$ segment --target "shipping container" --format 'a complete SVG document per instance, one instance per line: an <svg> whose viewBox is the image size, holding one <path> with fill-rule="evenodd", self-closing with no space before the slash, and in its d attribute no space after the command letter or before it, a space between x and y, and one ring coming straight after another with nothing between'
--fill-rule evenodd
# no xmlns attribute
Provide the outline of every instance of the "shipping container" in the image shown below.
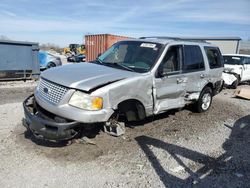
<svg viewBox="0 0 250 188"><path fill-rule="evenodd" d="M104 52L105 51L115 43L118 41L119 41L130 38L131 37L113 35L109 34L99 34L97 35L86 35L85 37L86 55L86 61L91 61L96 59L98 55Z"/></svg>
<svg viewBox="0 0 250 188"><path fill-rule="evenodd" d="M0 40L0 80L26 79L29 79L33 77L37 78L40 73L40 69L38 57L39 49L39 45L38 43L28 42L12 41L6 40Z"/></svg>

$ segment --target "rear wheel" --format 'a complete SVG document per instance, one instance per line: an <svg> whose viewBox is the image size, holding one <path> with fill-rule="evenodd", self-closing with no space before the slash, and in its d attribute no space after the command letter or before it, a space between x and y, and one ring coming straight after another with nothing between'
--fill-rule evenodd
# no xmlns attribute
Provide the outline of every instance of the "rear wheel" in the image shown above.
<svg viewBox="0 0 250 188"><path fill-rule="evenodd" d="M203 112L207 111L210 107L212 103L212 89L209 87L205 87L202 91L198 100L195 104L195 110L200 113Z"/></svg>
<svg viewBox="0 0 250 188"><path fill-rule="evenodd" d="M47 69L54 67L56 67L55 63L51 62L49 64L48 62Z"/></svg>

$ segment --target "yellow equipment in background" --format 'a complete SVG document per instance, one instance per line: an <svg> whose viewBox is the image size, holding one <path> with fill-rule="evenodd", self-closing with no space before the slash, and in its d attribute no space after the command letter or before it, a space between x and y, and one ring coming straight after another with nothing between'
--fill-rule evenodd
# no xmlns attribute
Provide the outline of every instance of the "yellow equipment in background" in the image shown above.
<svg viewBox="0 0 250 188"><path fill-rule="evenodd" d="M63 49L63 52L65 56L69 57L73 55L84 54L86 53L85 45L81 44L83 45L75 44L70 44L69 47Z"/></svg>

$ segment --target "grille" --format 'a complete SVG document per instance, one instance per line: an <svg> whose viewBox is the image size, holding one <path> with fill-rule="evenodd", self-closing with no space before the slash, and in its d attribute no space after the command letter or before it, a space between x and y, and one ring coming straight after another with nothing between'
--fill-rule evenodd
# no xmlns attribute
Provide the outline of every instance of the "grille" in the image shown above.
<svg viewBox="0 0 250 188"><path fill-rule="evenodd" d="M67 88L54 83L41 78L39 84L38 88L39 92L40 95L45 99L54 104L58 104L64 96L69 89Z"/></svg>

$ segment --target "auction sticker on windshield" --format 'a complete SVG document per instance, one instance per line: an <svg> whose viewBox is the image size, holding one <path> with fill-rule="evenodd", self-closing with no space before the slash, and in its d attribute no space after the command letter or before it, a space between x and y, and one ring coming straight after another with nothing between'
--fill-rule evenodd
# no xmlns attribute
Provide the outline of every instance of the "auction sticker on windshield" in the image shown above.
<svg viewBox="0 0 250 188"><path fill-rule="evenodd" d="M141 47L154 48L156 47L156 44L148 43L143 43L139 46Z"/></svg>

